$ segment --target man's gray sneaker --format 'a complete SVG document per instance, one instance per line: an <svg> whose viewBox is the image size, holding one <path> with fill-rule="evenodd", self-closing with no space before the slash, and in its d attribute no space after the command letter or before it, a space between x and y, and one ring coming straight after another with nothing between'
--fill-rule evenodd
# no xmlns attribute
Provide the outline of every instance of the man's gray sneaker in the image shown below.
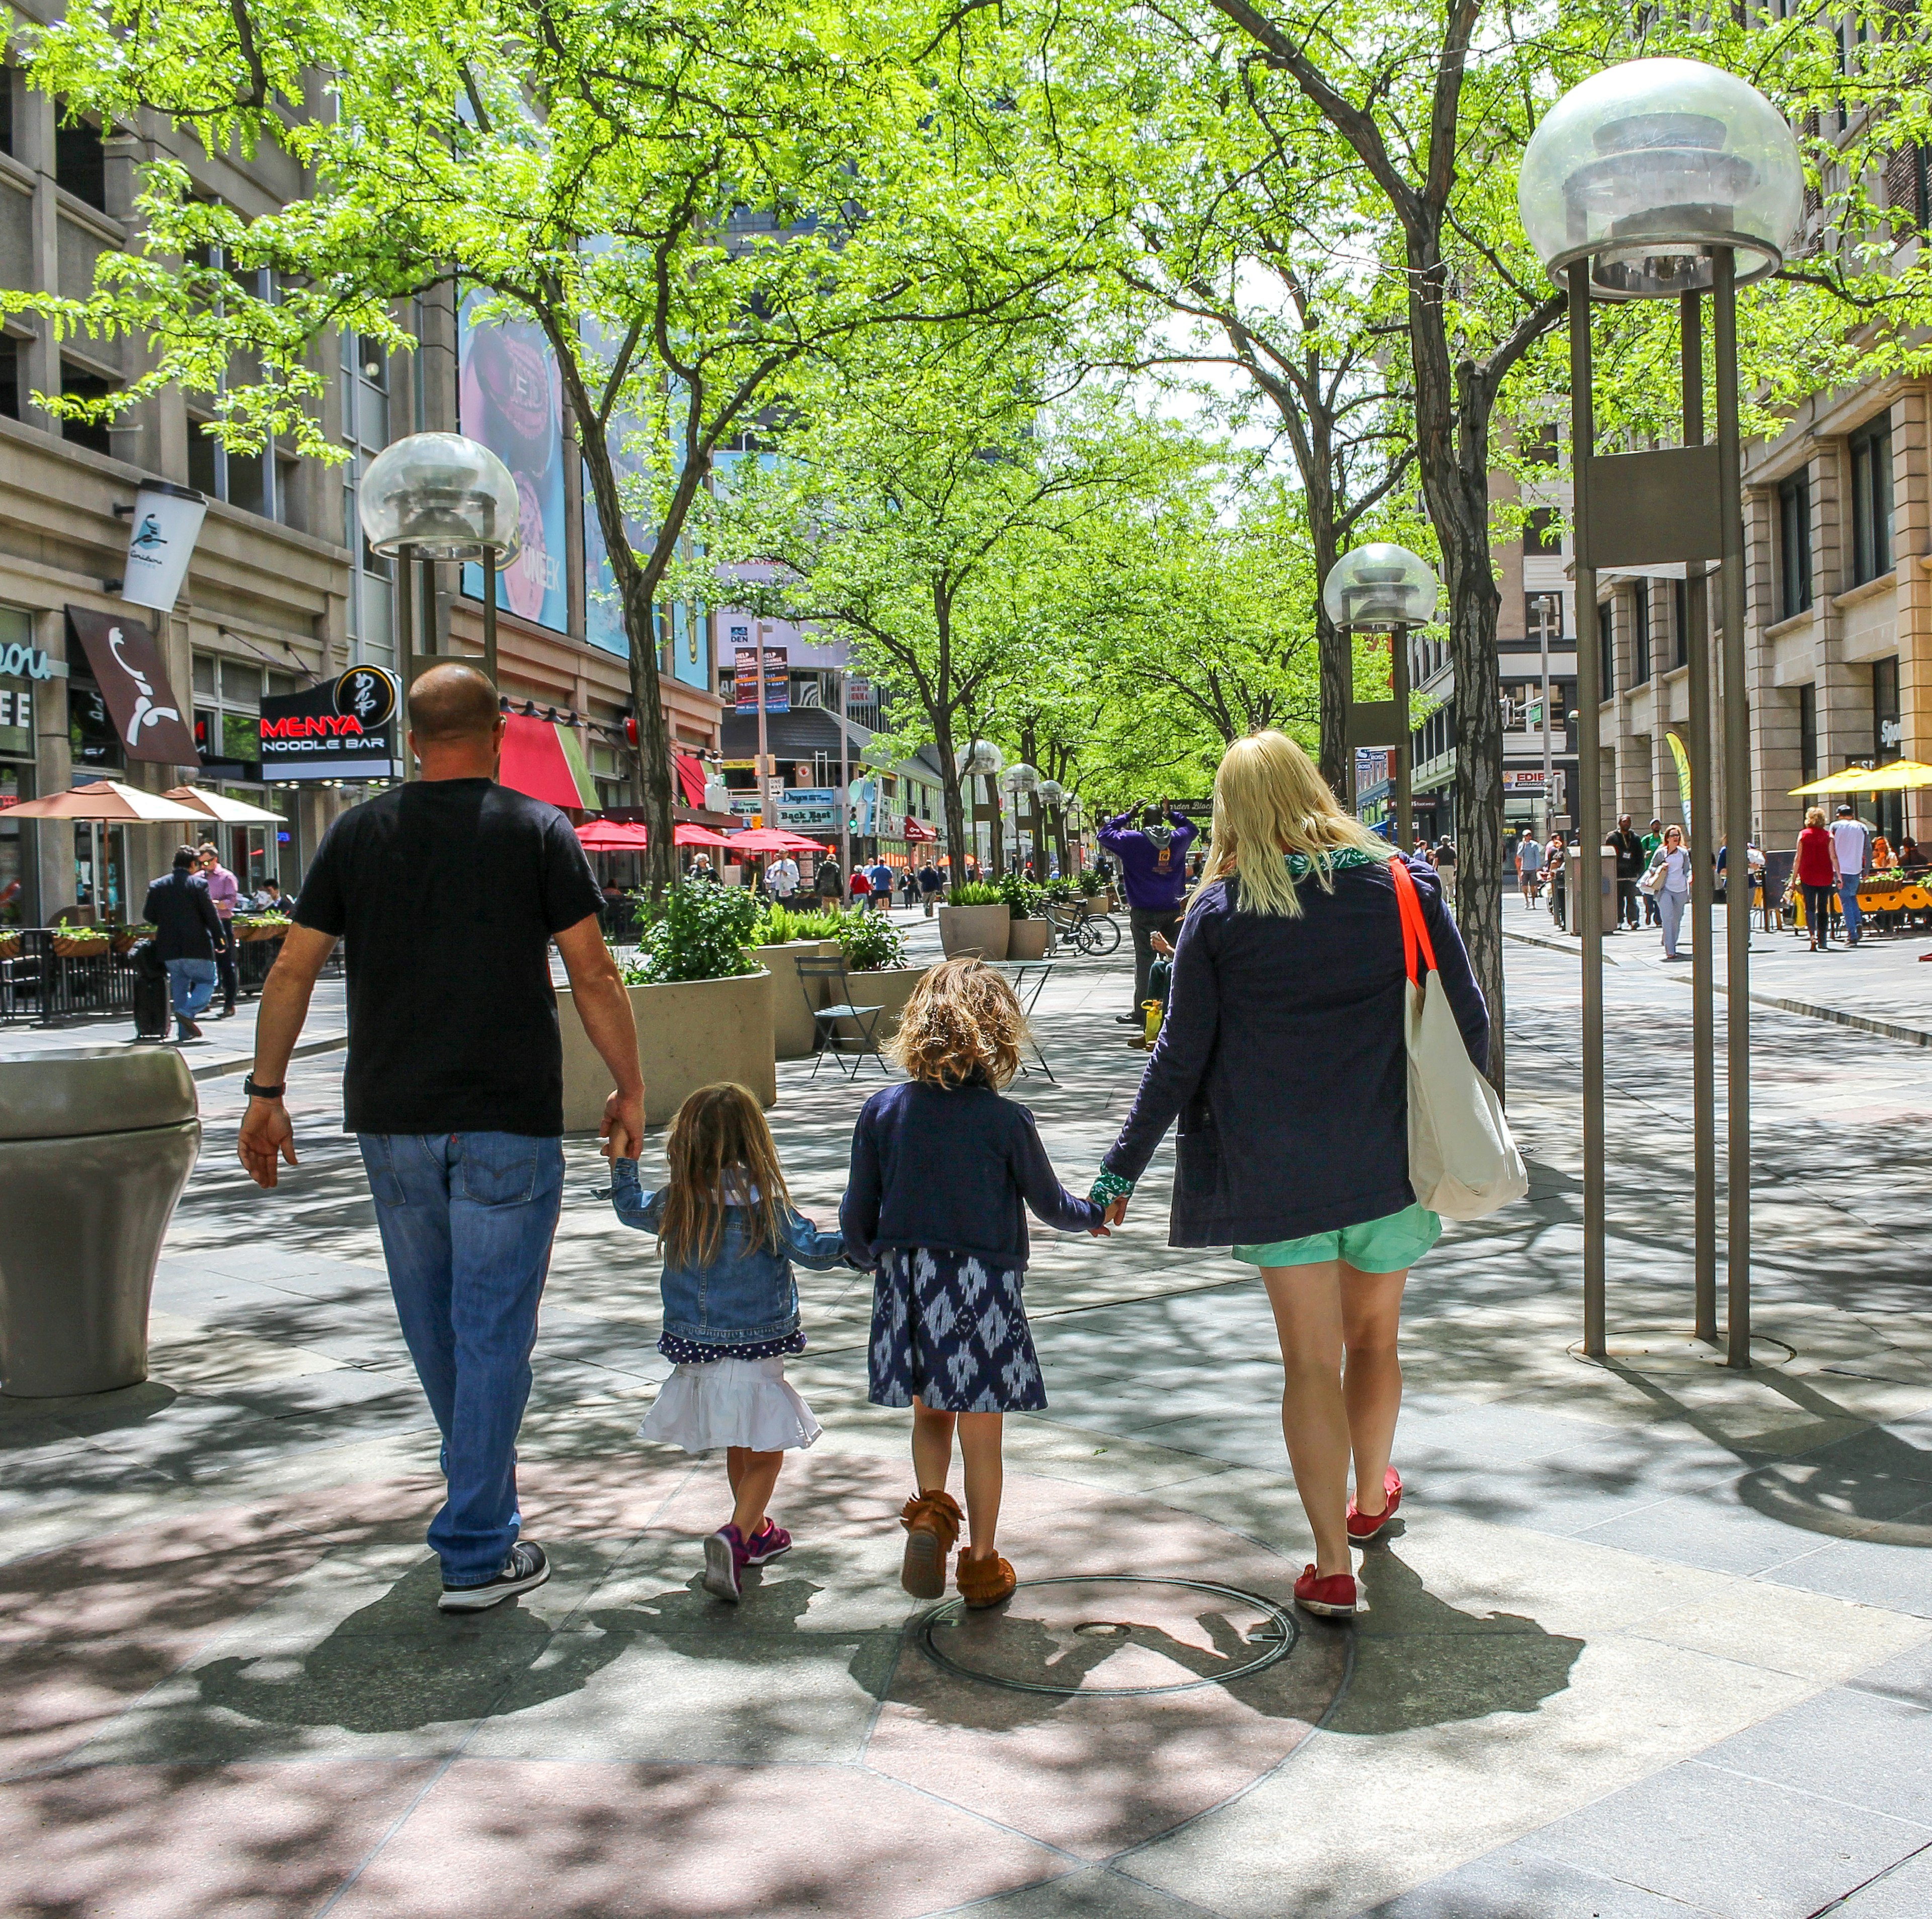
<svg viewBox="0 0 1932 1919"><path fill-rule="evenodd" d="M509 1598L543 1585L550 1576L544 1549L533 1542L520 1541L513 1546L499 1573L492 1579L479 1585L454 1587L444 1585L439 1602L439 1609L446 1612L473 1612L490 1609Z"/></svg>

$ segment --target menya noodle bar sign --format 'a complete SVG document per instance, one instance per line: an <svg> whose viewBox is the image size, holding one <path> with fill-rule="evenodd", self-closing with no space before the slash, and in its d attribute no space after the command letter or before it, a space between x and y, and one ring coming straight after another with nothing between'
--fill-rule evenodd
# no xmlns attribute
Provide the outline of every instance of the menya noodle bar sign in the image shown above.
<svg viewBox="0 0 1932 1919"><path fill-rule="evenodd" d="M398 701L397 683L383 669L362 665L303 692L262 700L260 724L260 754L263 779L292 781L395 777L395 723Z"/></svg>

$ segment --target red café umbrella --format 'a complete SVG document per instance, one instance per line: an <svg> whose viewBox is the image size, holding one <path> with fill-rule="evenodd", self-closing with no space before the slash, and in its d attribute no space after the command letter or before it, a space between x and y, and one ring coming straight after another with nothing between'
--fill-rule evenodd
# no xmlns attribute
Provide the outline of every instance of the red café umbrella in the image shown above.
<svg viewBox="0 0 1932 1919"><path fill-rule="evenodd" d="M803 836L776 829L752 829L731 835L728 844L732 850L740 853L765 854L804 850L826 851L822 844Z"/></svg>
<svg viewBox="0 0 1932 1919"><path fill-rule="evenodd" d="M576 830L587 852L638 852L647 846L647 829L640 823L598 819L583 823ZM677 823L674 829L674 844L679 846L724 846L730 844L724 836L693 823Z"/></svg>

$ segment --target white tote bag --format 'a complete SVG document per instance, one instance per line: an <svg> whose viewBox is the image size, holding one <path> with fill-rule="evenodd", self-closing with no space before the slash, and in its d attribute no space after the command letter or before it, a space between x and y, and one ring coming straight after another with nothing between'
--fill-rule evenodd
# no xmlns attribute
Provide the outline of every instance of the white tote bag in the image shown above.
<svg viewBox="0 0 1932 1919"><path fill-rule="evenodd" d="M1527 1194L1529 1176L1494 1089L1471 1061L1438 970L1412 877L1399 856L1388 864L1400 911L1410 990L1405 994L1405 1028L1408 1067L1408 1144L1412 1184L1420 1204L1448 1218L1465 1219L1484 1216Z"/></svg>

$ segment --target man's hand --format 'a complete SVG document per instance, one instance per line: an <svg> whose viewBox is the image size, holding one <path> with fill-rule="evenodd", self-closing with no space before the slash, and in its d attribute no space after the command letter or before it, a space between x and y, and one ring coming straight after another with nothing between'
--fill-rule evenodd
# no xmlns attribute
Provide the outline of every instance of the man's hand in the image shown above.
<svg viewBox="0 0 1932 1919"><path fill-rule="evenodd" d="M599 1150L611 1160L637 1157L644 1131L643 1099L641 1093L630 1095L614 1090L608 1099L599 1132L604 1142Z"/></svg>
<svg viewBox="0 0 1932 1919"><path fill-rule="evenodd" d="M272 1190L278 1184L278 1158L292 1167L299 1164L294 1149L292 1120L283 1102L251 1097L241 1127L238 1142L238 1156L247 1172L259 1186Z"/></svg>

